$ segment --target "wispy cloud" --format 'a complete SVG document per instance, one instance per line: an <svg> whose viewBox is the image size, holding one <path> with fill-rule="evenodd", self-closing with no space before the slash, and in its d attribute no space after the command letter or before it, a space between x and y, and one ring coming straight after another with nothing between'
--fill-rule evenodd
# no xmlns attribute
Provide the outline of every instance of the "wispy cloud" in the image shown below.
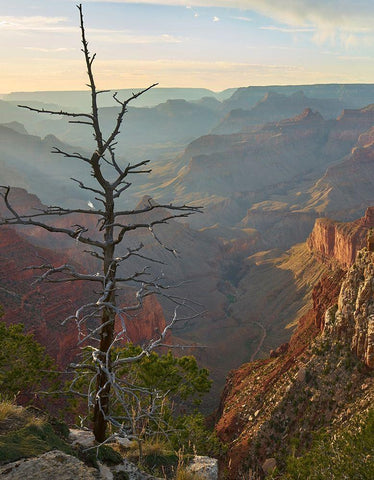
<svg viewBox="0 0 374 480"><path fill-rule="evenodd" d="M271 26L261 26L260 28L261 30L265 30L278 31L284 33L305 33L314 32L315 30L314 28L308 27L282 27L270 25Z"/></svg>
<svg viewBox="0 0 374 480"><path fill-rule="evenodd" d="M75 48L68 48L64 47L56 48L49 48L39 47L27 46L23 48L26 50L38 52L49 53L55 53L68 52L76 50Z"/></svg>
<svg viewBox="0 0 374 480"><path fill-rule="evenodd" d="M67 18L63 17L30 16L0 16L0 29L15 30L40 30L53 28L58 27L63 23L67 21Z"/></svg>
<svg viewBox="0 0 374 480"><path fill-rule="evenodd" d="M248 22L252 22L253 20L252 18L244 16L231 16L230 18L234 19L235 20L243 21Z"/></svg>
<svg viewBox="0 0 374 480"><path fill-rule="evenodd" d="M72 26L66 23L68 18L62 17L52 17L32 16L28 17L22 16L18 17L14 16L0 16L0 32L12 32L17 33L38 32L68 34L80 32L78 26ZM90 36L91 39L97 39L102 42L119 44L123 43L130 44L142 44L179 43L183 42L182 38L166 33L149 35L145 34L136 34L128 30L124 30L93 28L87 27L86 31ZM51 51L51 49L35 47L30 46L28 49L43 52ZM63 51L63 48L58 48L53 51Z"/></svg>
<svg viewBox="0 0 374 480"><path fill-rule="evenodd" d="M100 29L87 29L87 33L89 34L91 39L100 41L101 42L116 44L137 44L141 45L152 44L173 44L182 43L183 39L166 33L157 35L139 35L120 30Z"/></svg>
<svg viewBox="0 0 374 480"><path fill-rule="evenodd" d="M340 60L352 62L350 61L373 61L373 57L367 56L357 56L343 55L339 55L336 57Z"/></svg>
<svg viewBox="0 0 374 480"><path fill-rule="evenodd" d="M374 0L289 0L285 1L265 0L189 0L188 4L191 8L196 7L218 7L237 8L246 11L254 11L286 25L296 27L312 27L319 31L320 35L316 37L316 41L323 39L327 42L341 42L340 32L347 32L352 34L359 33L363 35L370 32L374 23ZM181 6L181 0L136 0L137 3L170 5ZM97 2L133 3L135 0L85 0Z"/></svg>

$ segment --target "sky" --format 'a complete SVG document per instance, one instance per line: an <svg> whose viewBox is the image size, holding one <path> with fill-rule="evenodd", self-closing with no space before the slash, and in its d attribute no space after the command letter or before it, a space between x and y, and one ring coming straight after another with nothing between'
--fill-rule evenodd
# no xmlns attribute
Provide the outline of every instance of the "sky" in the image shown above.
<svg viewBox="0 0 374 480"><path fill-rule="evenodd" d="M374 76L374 0L140 0L136 2L125 0L85 0L83 4L87 34L91 51L97 54L94 69L98 87L114 89L144 87L156 82L162 87L202 87L217 91L240 86L329 83L373 83ZM0 0L0 94L16 91L66 90L84 90L87 82L81 49L76 0Z"/></svg>

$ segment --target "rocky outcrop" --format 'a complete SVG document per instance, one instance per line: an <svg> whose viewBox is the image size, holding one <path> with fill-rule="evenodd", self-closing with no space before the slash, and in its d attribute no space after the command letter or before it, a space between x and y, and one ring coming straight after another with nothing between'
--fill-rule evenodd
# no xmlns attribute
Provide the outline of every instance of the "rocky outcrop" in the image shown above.
<svg viewBox="0 0 374 480"><path fill-rule="evenodd" d="M239 192L257 191L269 186L289 181L293 178L304 175L312 170L323 171L326 165L332 160L331 156L327 157L323 153L331 125L318 114L307 109L303 114L277 123L271 123L250 131L236 134L217 136L205 136L195 141L185 152L185 162L189 161L172 184L180 193L203 192L208 196L213 194L223 196Z"/></svg>
<svg viewBox="0 0 374 480"><path fill-rule="evenodd" d="M246 475L251 470L254 479L263 477L256 476L256 472L262 472L262 466L268 458L274 457L281 443L286 445L286 437L282 438L286 432L282 427L275 436L272 419L279 406L286 404L282 417L284 421L287 413L294 408L293 403L287 399L290 394L294 382L293 378L301 380L305 378L306 372L305 366L309 345L320 332L316 319L321 311L325 312L327 308L336 302L342 277L342 272L338 272L333 275L327 275L317 283L315 290L319 294L312 307L301 317L297 328L288 343L284 345L268 359L256 361L243 365L238 369L232 371L228 377L221 399L216 429L220 439L229 445L227 456L221 460L221 471L229 469L227 479L236 480L240 474ZM288 439L292 436L298 425L294 417L287 434ZM279 443L274 441L279 435Z"/></svg>
<svg viewBox="0 0 374 480"><path fill-rule="evenodd" d="M229 375L222 398L217 425L217 433L229 446L227 456L221 460L222 471L226 469L228 479L246 478L263 479L268 468L276 466L281 469L285 456L292 452L296 455L309 446L312 432L326 426L337 428L350 418L353 413L361 413L371 407L374 394L374 382L369 370L365 366L374 369L374 253L364 249L359 251L356 261L346 274L339 268L326 275L316 286L313 293L313 306L299 321L298 327L288 343L275 350L269 359L260 360L244 365ZM298 448L294 446L296 437Z"/></svg>
<svg viewBox="0 0 374 480"><path fill-rule="evenodd" d="M160 480L155 477L139 470L136 465L125 459L119 464L110 466L98 462L98 468L92 468L76 457L57 450L53 450L36 457L16 461L0 467L0 478L3 480L23 480L26 478L30 480L48 480L52 479L67 480L113 480L117 479L136 480Z"/></svg>
<svg viewBox="0 0 374 480"><path fill-rule="evenodd" d="M366 212L363 218L353 222L335 222L326 218L317 219L312 232L307 241L307 244L311 252L324 263L328 265L333 264L337 264L342 268L347 268L352 265L356 257L357 252L366 245L366 239L371 228L374 228L374 207L369 207Z"/></svg>
<svg viewBox="0 0 374 480"><path fill-rule="evenodd" d="M195 455L192 460L192 462L188 465L187 470L193 474L197 474L199 479L204 480L217 480L218 476L218 463L217 459L205 456L201 456Z"/></svg>
<svg viewBox="0 0 374 480"><path fill-rule="evenodd" d="M337 310L335 306L327 310L325 318L324 333L325 337L338 339L338 340L350 345L352 352L364 363L370 368L374 368L374 253L363 249L358 255L355 263L348 272L342 286L338 301Z"/></svg>
<svg viewBox="0 0 374 480"><path fill-rule="evenodd" d="M342 132L349 130L346 127L347 125L350 131L353 124L357 130L363 129L369 124L373 124L374 120L374 104L372 104L360 109L344 109L342 113L338 118L338 120L340 123Z"/></svg>
<svg viewBox="0 0 374 480"><path fill-rule="evenodd" d="M37 457L27 459L23 459L0 467L0 478L6 480L23 480L26 478L30 480L50 480L52 477L60 480L99 480L103 479L98 470L87 466L82 461L75 457L57 450L53 450Z"/></svg>

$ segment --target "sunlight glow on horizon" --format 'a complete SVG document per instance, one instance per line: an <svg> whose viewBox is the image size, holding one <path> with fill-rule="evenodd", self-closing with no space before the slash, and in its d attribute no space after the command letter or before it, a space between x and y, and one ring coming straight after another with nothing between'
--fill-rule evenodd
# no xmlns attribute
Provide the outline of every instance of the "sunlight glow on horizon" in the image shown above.
<svg viewBox="0 0 374 480"><path fill-rule="evenodd" d="M95 72L99 88L135 88L158 82L160 87L199 87L219 91L240 86L330 83L372 83L374 78L373 50L374 46L374 32L368 26L374 19L374 4L369 0L345 1L333 0L327 5L322 0L290 2L282 9L271 0L211 0L195 0L186 4L177 0L143 0L135 4L125 0L110 2L103 0L91 0L84 3L85 22L91 50L96 52ZM1 0L0 28L0 93L23 91L84 90L86 82L84 64L81 54L77 12L73 1L57 0L52 2L16 0L11 4ZM335 5L336 17L330 17Z"/></svg>

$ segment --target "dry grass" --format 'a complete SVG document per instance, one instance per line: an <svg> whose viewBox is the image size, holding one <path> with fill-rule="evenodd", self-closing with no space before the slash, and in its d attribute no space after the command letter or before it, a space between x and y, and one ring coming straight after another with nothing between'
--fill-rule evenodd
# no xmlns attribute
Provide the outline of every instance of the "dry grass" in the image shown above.
<svg viewBox="0 0 374 480"><path fill-rule="evenodd" d="M16 405L10 401L0 401L0 435L4 434L12 430L16 429L21 428L33 420L25 409L21 407Z"/></svg>
<svg viewBox="0 0 374 480"><path fill-rule="evenodd" d="M150 440L146 440L143 445L143 454L146 455L161 455L165 454L165 452L169 453L170 452L170 448L164 440L157 438L153 438Z"/></svg>
<svg viewBox="0 0 374 480"><path fill-rule="evenodd" d="M26 409L20 406L15 405L12 401L0 401L0 433L12 429L31 426L40 427L46 423L46 419L35 415Z"/></svg>
<svg viewBox="0 0 374 480"><path fill-rule="evenodd" d="M175 475L175 480L204 480L204 477L197 473L194 473L190 471L183 467L179 467L177 470L176 477Z"/></svg>
<svg viewBox="0 0 374 480"><path fill-rule="evenodd" d="M143 456L152 455L163 455L166 453L170 453L170 448L164 440L157 438L152 438L151 440L147 440L143 442L142 446L142 450ZM112 447L127 458L132 458L139 457L139 445L137 441L132 441L130 445L125 447L121 446L117 444L111 444Z"/></svg>
<svg viewBox="0 0 374 480"><path fill-rule="evenodd" d="M0 422L11 417L18 417L23 415L23 408L15 405L10 401L3 401L1 402L0 403Z"/></svg>

